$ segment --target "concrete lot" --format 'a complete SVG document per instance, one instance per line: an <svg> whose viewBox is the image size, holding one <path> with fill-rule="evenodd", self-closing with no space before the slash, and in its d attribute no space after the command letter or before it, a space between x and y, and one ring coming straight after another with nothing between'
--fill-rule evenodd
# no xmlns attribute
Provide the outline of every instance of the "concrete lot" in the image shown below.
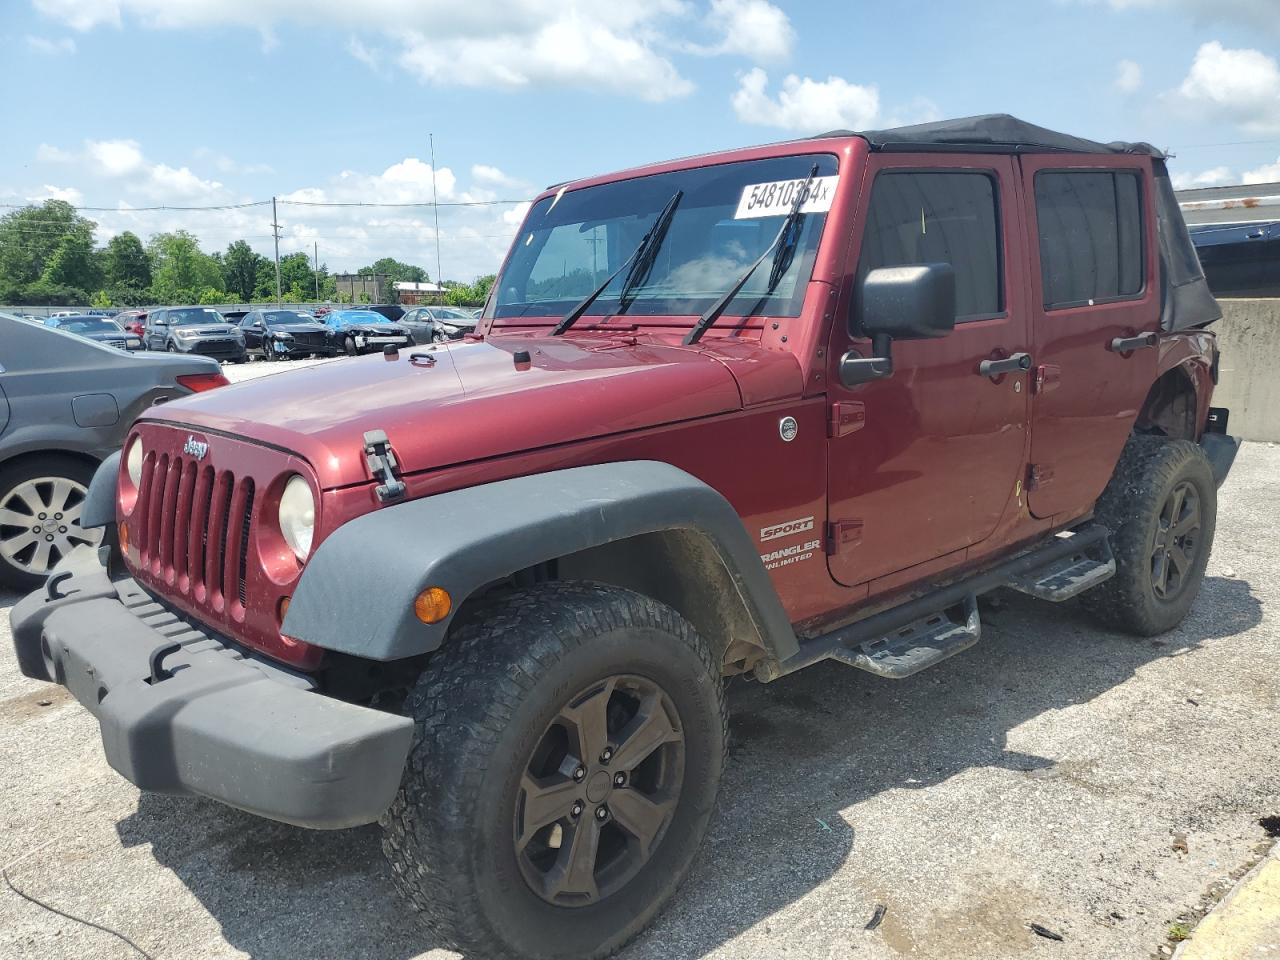
<svg viewBox="0 0 1280 960"><path fill-rule="evenodd" d="M1071 605L1055 607L1004 594L985 607L985 637L974 649L908 681L890 682L838 665L821 665L768 686L735 682L732 691L734 751L712 835L689 884L653 929L622 955L627 958L918 957L972 960L1041 956L1079 960L1158 956L1171 923L1196 908L1206 891L1254 863L1264 846L1259 817L1280 814L1280 688L1276 668L1280 651L1280 446L1248 444L1222 494L1217 542L1201 599L1179 631L1142 642L1099 631ZM17 886L71 912L116 928L157 958L294 957L387 960L447 956L396 902L381 861L376 828L322 835L273 824L205 802L141 795L104 765L95 722L57 687L19 678L9 648L7 610L16 597L0 594L0 860ZM0 956L8 958L125 958L135 954L117 939L47 913L0 886ZM260 363L227 370L234 379L294 368ZM1056 943L1030 931L1034 921L1066 938ZM888 908L877 930L864 930L878 903Z"/></svg>

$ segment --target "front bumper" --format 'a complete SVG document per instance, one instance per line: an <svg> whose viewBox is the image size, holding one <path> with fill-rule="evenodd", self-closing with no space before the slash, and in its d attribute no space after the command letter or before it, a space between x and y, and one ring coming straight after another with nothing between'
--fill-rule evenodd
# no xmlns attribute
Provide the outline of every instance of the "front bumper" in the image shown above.
<svg viewBox="0 0 1280 960"><path fill-rule="evenodd" d="M180 352L205 356L215 359L224 360L244 360L247 356L247 350L245 344L241 341L223 339L184 341L175 339L173 342Z"/></svg>
<svg viewBox="0 0 1280 960"><path fill-rule="evenodd" d="M313 692L310 678L251 657L195 622L183 620L127 578L111 581L94 551L83 547L58 567L47 585L18 602L9 616L19 665L26 676L62 683L99 721L105 755L111 766L142 790L177 795L203 796L272 819L312 828L333 829L373 822L387 809L397 789L414 730L410 719L344 702Z"/></svg>

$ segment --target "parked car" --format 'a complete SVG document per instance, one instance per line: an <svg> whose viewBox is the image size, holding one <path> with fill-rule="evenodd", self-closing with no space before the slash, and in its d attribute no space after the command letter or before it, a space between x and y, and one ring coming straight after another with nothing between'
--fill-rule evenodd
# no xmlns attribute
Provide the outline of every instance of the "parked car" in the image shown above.
<svg viewBox="0 0 1280 960"><path fill-rule="evenodd" d="M398 322L406 311L403 305L396 303L388 304L362 304L351 308L375 312L381 315L387 320L393 322Z"/></svg>
<svg viewBox="0 0 1280 960"><path fill-rule="evenodd" d="M10 315L0 314L0 585L31 589L79 544L96 544L103 538L101 529L81 529L80 520L89 482L98 464L117 449L136 416L154 405L227 383L216 363L203 358L151 354L130 356L59 327L32 324Z"/></svg>
<svg viewBox="0 0 1280 960"><path fill-rule="evenodd" d="M229 323L241 327L244 317L252 311L239 308L219 311L224 320Z"/></svg>
<svg viewBox="0 0 1280 960"><path fill-rule="evenodd" d="M406 327L388 321L380 314L363 309L333 310L322 319L327 331L330 345L335 352L341 350L352 356L382 349L387 345L410 346L414 344L414 338Z"/></svg>
<svg viewBox="0 0 1280 960"><path fill-rule="evenodd" d="M145 339L145 322L148 312L144 310L130 310L121 312L114 318L126 331L134 334Z"/></svg>
<svg viewBox="0 0 1280 960"><path fill-rule="evenodd" d="M306 313L292 310L255 310L246 314L240 324L245 340L246 348L251 355L260 355L267 361L313 356L335 356L338 348L330 339L328 327Z"/></svg>
<svg viewBox="0 0 1280 960"><path fill-rule="evenodd" d="M468 333L474 332L477 320L464 310L445 306L419 306L408 309L398 322L409 328L418 343L425 343L460 339Z"/></svg>
<svg viewBox="0 0 1280 960"><path fill-rule="evenodd" d="M118 349L129 351L140 351L146 349L142 337L124 330L115 320L98 316L87 315L85 316L63 316L50 318L47 325Z"/></svg>
<svg viewBox="0 0 1280 960"><path fill-rule="evenodd" d="M247 360L244 337L239 328L227 323L220 313L210 307L170 307L151 310L146 317L144 338L148 349L182 353L194 353L242 364Z"/></svg>
<svg viewBox="0 0 1280 960"><path fill-rule="evenodd" d="M146 789L206 797L296 825L331 828L381 821L394 884L442 943L469 957L604 958L646 927L691 871L714 809L728 751L727 676L768 682L829 659L893 681L934 665L980 642L979 594L1004 586L1050 602L1071 598L1109 629L1147 637L1178 626L1196 601L1213 541L1218 491L1236 452L1224 409L1211 406L1219 354L1209 325L1221 315L1194 255L1161 153L1146 144L1099 144L997 116L800 140L694 157L545 190L530 204L475 341L261 380L145 413L127 438L123 464L106 464L93 479L94 521L127 533L126 575L112 592L92 565L15 606L11 630L24 674L63 683L99 719L109 762ZM157 508L184 500L191 471L220 478L213 511ZM212 565L171 549L207 536ZM846 746L812 735L804 754ZM759 856L759 849L737 843L717 855Z"/></svg>

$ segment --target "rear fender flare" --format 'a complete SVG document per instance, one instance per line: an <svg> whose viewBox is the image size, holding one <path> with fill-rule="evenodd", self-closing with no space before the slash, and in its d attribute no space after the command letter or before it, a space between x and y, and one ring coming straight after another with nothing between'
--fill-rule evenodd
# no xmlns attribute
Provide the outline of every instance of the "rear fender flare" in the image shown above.
<svg viewBox="0 0 1280 960"><path fill-rule="evenodd" d="M708 539L723 563L764 649L775 657L786 658L798 649L794 632L755 547L735 510L719 492L674 465L653 461L627 461L548 472L456 490L377 510L341 526L321 543L307 563L281 627L285 635L336 652L385 662L432 652L442 646L453 616L477 590L535 565L641 535L665 531L693 531ZM423 624L414 613L414 598L431 585L446 589L453 600L451 615L438 624Z"/></svg>

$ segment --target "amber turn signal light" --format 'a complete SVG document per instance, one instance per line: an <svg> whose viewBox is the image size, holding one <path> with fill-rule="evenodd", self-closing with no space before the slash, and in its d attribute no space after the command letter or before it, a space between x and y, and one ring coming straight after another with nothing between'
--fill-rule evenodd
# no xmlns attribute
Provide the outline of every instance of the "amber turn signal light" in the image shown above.
<svg viewBox="0 0 1280 960"><path fill-rule="evenodd" d="M284 596L279 599L277 606L277 611L278 621L282 624L289 609L291 598L288 596Z"/></svg>
<svg viewBox="0 0 1280 960"><path fill-rule="evenodd" d="M418 619L424 623L429 624L438 623L447 617L451 609L451 598L448 592L442 588L436 587L428 587L417 596L414 603L414 610Z"/></svg>
<svg viewBox="0 0 1280 960"><path fill-rule="evenodd" d="M119 546L122 554L127 554L129 550L129 531L126 521L121 521L118 525L118 534Z"/></svg>

